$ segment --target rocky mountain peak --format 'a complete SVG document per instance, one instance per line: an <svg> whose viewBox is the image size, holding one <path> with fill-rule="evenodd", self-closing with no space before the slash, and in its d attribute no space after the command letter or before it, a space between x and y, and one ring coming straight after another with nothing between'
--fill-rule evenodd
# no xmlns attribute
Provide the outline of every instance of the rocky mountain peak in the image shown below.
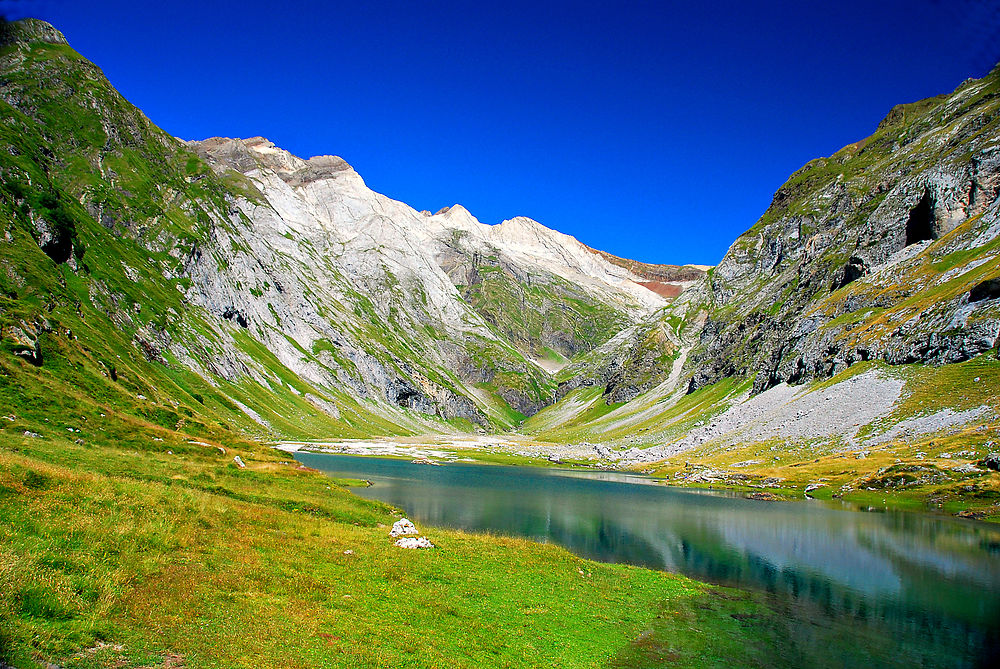
<svg viewBox="0 0 1000 669"><path fill-rule="evenodd" d="M269 170L291 186L296 187L319 181L347 176L363 186L363 181L354 169L341 157L332 155L320 155L304 160L285 150L278 147L268 139L259 136L244 139L219 137L185 142L218 171L232 169L245 174L261 169Z"/></svg>
<svg viewBox="0 0 1000 669"><path fill-rule="evenodd" d="M530 218L522 216L518 216L504 221L492 228L491 234L494 239L504 240L510 243L518 243L543 246L548 242L557 241L560 245L564 244L572 246L580 243L573 237L546 227Z"/></svg>
<svg viewBox="0 0 1000 669"><path fill-rule="evenodd" d="M432 222L446 229L453 230L462 230L469 232L480 234L489 227L483 224L470 212L463 206L458 203L449 207L444 207L431 217Z"/></svg>
<svg viewBox="0 0 1000 669"><path fill-rule="evenodd" d="M42 42L50 44L68 44L63 33L47 22L39 19L27 18L16 21L3 23L0 27L0 45L6 45L16 43Z"/></svg>

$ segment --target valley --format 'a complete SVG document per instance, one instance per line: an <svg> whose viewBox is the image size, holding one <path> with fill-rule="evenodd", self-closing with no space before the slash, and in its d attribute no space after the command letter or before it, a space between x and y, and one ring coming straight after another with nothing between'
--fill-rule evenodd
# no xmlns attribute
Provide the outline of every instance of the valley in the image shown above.
<svg viewBox="0 0 1000 669"><path fill-rule="evenodd" d="M154 125L50 24L30 18L1 26L0 51L0 667L431 666L759 666L873 662L881 666L974 666L998 647L988 630L998 614L995 525L1000 506L1000 67L941 96L893 108L871 136L805 165L777 190L770 206L715 266L653 264L618 258L524 216L485 225L461 205L423 212L376 192L339 156L299 158L261 137L179 140ZM886 513L898 524L883 555L901 553L909 523L926 526L929 547L938 528L968 555L985 583L970 643L959 653L942 624L928 647L885 631L883 610L862 627L808 626L822 600L772 597L766 587L638 566L598 563L495 527L429 526L433 550L399 550L387 533L407 508L365 497L361 473L326 476L307 462L313 451L415 460L430 471L489 464L644 476L663 516L700 518L697 504L667 505L670 494L769 506L793 517L823 503ZM742 557L756 574L782 562L768 552L716 542L705 554ZM862 602L848 591L835 608L854 621ZM823 656L831 644L847 656Z"/></svg>

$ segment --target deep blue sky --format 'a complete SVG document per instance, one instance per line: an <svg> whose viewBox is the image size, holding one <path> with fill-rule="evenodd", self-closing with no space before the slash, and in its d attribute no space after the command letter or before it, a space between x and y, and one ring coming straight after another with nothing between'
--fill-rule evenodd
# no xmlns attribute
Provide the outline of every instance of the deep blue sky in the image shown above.
<svg viewBox="0 0 1000 669"><path fill-rule="evenodd" d="M0 7L11 19L31 14L55 23L78 51L98 64L121 92L168 132L186 139L262 135L298 155L338 154L353 164L371 188L424 210L459 202L488 224L524 214L605 251L650 262L715 264L735 237L754 223L788 175L809 160L867 136L892 106L949 91L967 77L985 75L1000 55L1000 3L979 0L791 2L472 2L285 1L173 2L50 0L0 0Z"/></svg>

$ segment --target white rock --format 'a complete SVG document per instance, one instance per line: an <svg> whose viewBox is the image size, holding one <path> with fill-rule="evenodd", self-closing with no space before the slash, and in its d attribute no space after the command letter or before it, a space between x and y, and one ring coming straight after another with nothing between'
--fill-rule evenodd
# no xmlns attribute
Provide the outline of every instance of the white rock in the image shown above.
<svg viewBox="0 0 1000 669"><path fill-rule="evenodd" d="M414 549L432 548L435 546L425 537L421 536L419 537L404 537L397 540L394 545L401 548Z"/></svg>
<svg viewBox="0 0 1000 669"><path fill-rule="evenodd" d="M406 518L402 518L394 523L390 532L390 536L395 537L407 535L413 535L418 534L418 530L412 522Z"/></svg>
<svg viewBox="0 0 1000 669"><path fill-rule="evenodd" d="M240 468L246 468L246 464L245 463L240 456L239 457L238 455L234 457L234 461L236 465Z"/></svg>

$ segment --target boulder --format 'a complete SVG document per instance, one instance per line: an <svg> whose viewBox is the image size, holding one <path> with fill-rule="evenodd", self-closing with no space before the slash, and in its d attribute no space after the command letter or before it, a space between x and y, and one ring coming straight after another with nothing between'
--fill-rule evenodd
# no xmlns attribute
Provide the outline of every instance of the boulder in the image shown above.
<svg viewBox="0 0 1000 669"><path fill-rule="evenodd" d="M986 457L979 461L979 464L987 469L995 471L1000 471L1000 453L989 453Z"/></svg>
<svg viewBox="0 0 1000 669"><path fill-rule="evenodd" d="M426 537L420 536L422 537L405 537L397 540L394 545L398 547L410 549L415 549L434 548L434 546Z"/></svg>
<svg viewBox="0 0 1000 669"><path fill-rule="evenodd" d="M614 453L609 447L602 444L598 444L593 447L597 453L598 457L609 460L613 458Z"/></svg>
<svg viewBox="0 0 1000 669"><path fill-rule="evenodd" d="M407 535L413 535L418 534L417 528L415 526L411 521L406 518L402 518L394 523L391 529L390 534L391 537L397 537Z"/></svg>

